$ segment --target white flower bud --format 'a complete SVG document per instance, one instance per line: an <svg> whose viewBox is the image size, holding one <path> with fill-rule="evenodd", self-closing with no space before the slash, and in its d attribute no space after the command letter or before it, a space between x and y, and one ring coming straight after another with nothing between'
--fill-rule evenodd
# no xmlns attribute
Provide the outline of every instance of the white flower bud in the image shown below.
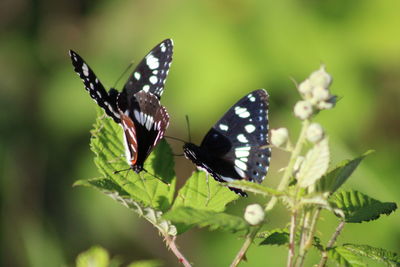
<svg viewBox="0 0 400 267"><path fill-rule="evenodd" d="M297 102L294 108L294 115L302 120L304 120L308 118L312 115L313 112L312 105L310 102L302 100Z"/></svg>
<svg viewBox="0 0 400 267"><path fill-rule="evenodd" d="M309 79L305 79L298 87L298 90L302 96L306 97L304 98L309 98L311 96L313 89L312 85L311 84Z"/></svg>
<svg viewBox="0 0 400 267"><path fill-rule="evenodd" d="M274 146L279 147L285 144L288 140L288 133L289 135L287 128L279 128L277 129L272 129L271 132L271 142Z"/></svg>
<svg viewBox="0 0 400 267"><path fill-rule="evenodd" d="M298 178L297 175L298 171L299 171L302 164L305 158L304 156L300 156L296 159L293 169L293 174L296 179Z"/></svg>
<svg viewBox="0 0 400 267"><path fill-rule="evenodd" d="M317 103L321 101L325 101L329 99L330 98L330 94L328 89L320 86L316 87L315 87L312 92L312 98L315 103Z"/></svg>
<svg viewBox="0 0 400 267"><path fill-rule="evenodd" d="M317 123L311 123L307 129L306 136L306 137L310 142L315 143L316 143L323 139L324 135L324 131L321 125Z"/></svg>
<svg viewBox="0 0 400 267"><path fill-rule="evenodd" d="M328 88L330 85L332 81L332 77L326 72L325 67L324 65L321 65L320 69L312 73L309 78L310 82L313 87L319 87Z"/></svg>
<svg viewBox="0 0 400 267"><path fill-rule="evenodd" d="M251 204L246 207L244 215L245 220L251 225L257 225L264 221L265 215L265 213L261 205L257 204Z"/></svg>

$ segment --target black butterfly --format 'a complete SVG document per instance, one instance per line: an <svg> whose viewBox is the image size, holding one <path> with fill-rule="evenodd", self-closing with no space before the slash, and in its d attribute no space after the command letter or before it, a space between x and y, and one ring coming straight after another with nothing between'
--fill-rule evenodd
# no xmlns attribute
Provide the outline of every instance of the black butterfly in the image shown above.
<svg viewBox="0 0 400 267"><path fill-rule="evenodd" d="M160 104L159 100L163 92L165 81L172 61L173 47L173 43L171 39L166 39L151 50L138 65L133 72L124 86L122 92L118 92L115 88L111 88L108 93L86 62L75 52L71 50L69 53L75 70L84 83L86 89L97 103L113 120L121 125L124 131L124 137L126 154L127 160L133 170L138 173L143 170L143 163L153 149L162 138L169 123L169 116L165 108Z"/></svg>
<svg viewBox="0 0 400 267"><path fill-rule="evenodd" d="M270 160L271 152L268 141L268 94L265 90L261 89L252 92L241 99L225 113L223 117L212 127L204 138L200 146L191 143L187 143L183 146L184 154L190 160L200 169L204 170L215 178L219 182L229 182L235 180L247 180L260 183L262 182L268 170ZM231 190L243 196L248 195L240 189L230 187Z"/></svg>

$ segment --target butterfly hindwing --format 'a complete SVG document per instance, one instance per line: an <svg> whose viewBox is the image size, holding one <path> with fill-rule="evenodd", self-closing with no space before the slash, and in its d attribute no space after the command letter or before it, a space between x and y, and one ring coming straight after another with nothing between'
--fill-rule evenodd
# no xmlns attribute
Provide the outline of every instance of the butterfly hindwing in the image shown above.
<svg viewBox="0 0 400 267"><path fill-rule="evenodd" d="M120 122L120 117L116 104L116 100L118 93L115 89L111 89L108 93L87 63L74 51L70 50L69 53L75 72L79 75L82 80L84 84L85 88L100 107L103 108L107 115L113 118L114 121L118 123Z"/></svg>
<svg viewBox="0 0 400 267"><path fill-rule="evenodd" d="M160 103L158 99L155 95L146 92L142 90L135 94L134 97L128 99L125 112L120 111L122 115L120 116L124 121L126 116L128 119L132 121L122 125L124 129L125 138L128 144L127 149L129 149L131 161L128 159L128 161L136 172L140 172L143 168L143 163L154 148L163 137L169 123L169 116L165 108ZM134 140L127 135L134 133L135 136ZM120 95L117 102L125 101ZM137 144L132 146L130 139ZM130 131L129 128L133 128Z"/></svg>
<svg viewBox="0 0 400 267"><path fill-rule="evenodd" d="M173 47L173 43L171 39L166 39L152 49L138 65L130 76L127 82L124 87L123 91L126 91L128 95L133 95L142 90L154 94L159 100L163 92L166 79L172 61Z"/></svg>

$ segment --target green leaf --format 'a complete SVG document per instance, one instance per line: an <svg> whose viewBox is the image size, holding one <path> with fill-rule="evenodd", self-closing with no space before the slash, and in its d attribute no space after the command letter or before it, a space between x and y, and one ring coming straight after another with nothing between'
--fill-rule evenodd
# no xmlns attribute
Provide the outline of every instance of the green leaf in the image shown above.
<svg viewBox="0 0 400 267"><path fill-rule="evenodd" d="M108 267L109 265L109 255L107 251L101 247L97 246L93 246L95 247L92 247L88 250L79 254L76 260L76 266L79 267Z"/></svg>
<svg viewBox="0 0 400 267"><path fill-rule="evenodd" d="M159 230L163 233L175 236L177 233L177 228L168 221L162 218L163 213L159 211L152 208L143 206L140 202L135 202L125 190L113 181L111 179L103 178L96 178L94 179L84 180L80 180L75 182L74 186L85 186L94 188L98 190L130 209L137 213L138 215L143 217L152 224Z"/></svg>
<svg viewBox="0 0 400 267"><path fill-rule="evenodd" d="M363 263L359 257L342 246L338 246L328 250L328 254L331 259L335 261L339 265L337 266L350 267L363 267L367 265Z"/></svg>
<svg viewBox="0 0 400 267"><path fill-rule="evenodd" d="M245 230L249 230L250 227L243 218L237 216L231 215L225 213L202 210L197 209L190 207L179 207L168 212L164 216L164 218L171 221L175 223L182 223L186 225L202 227L208 227L212 230L220 229L226 231L235 232Z"/></svg>
<svg viewBox="0 0 400 267"><path fill-rule="evenodd" d="M173 209L184 206L185 207L192 207L198 209L219 212L224 211L227 204L234 200L238 199L239 196L225 187L221 185L210 176L208 178L208 186L207 183L207 178L205 172L199 171L195 171L192 175L186 182L184 186L180 189L173 205ZM208 190L209 187L210 193Z"/></svg>
<svg viewBox="0 0 400 267"><path fill-rule="evenodd" d="M400 258L398 254L396 253L385 250L386 249L372 247L368 245L346 244L342 246L347 249L349 251L357 255L369 258L373 260L382 262L389 266L393 267L400 266Z"/></svg>
<svg viewBox="0 0 400 267"><path fill-rule="evenodd" d="M388 215L392 212L397 209L396 203L390 202L381 202L357 191L343 191L334 194L330 199L330 203L336 206L344 212L345 216L345 221L351 223L360 223L364 221L369 221L378 219L380 215L384 214Z"/></svg>
<svg viewBox="0 0 400 267"><path fill-rule="evenodd" d="M327 170L329 166L330 157L328 141L327 137L316 144L314 146L307 154L304 160L301 165L300 169L297 175L298 183L299 187L308 187L314 184L317 180L321 178L322 176Z"/></svg>
<svg viewBox="0 0 400 267"><path fill-rule="evenodd" d="M159 267L163 266L162 262L158 260L142 260L140 261L136 261L131 263L126 267Z"/></svg>
<svg viewBox="0 0 400 267"><path fill-rule="evenodd" d="M346 160L339 163L336 167L321 178L318 182L315 189L319 192L328 192L333 193L348 179L364 158L374 152L373 150L369 150L360 156L354 159L350 160Z"/></svg>
<svg viewBox="0 0 400 267"><path fill-rule="evenodd" d="M124 156L123 136L121 127L114 122L111 118L105 118L104 115L98 117L92 131L91 146L92 151L96 154L95 163L103 176L112 180L127 192L134 201L139 202L144 206L150 207L161 210L167 210L171 205L174 193L175 183L174 162L171 149L165 140L161 140L155 149L147 159L144 166L149 173L142 171L139 175L131 170L114 174L115 171L123 170L129 168ZM164 182L172 184L170 186L155 178L152 174L163 179Z"/></svg>
<svg viewBox="0 0 400 267"><path fill-rule="evenodd" d="M260 184L244 180L236 180L234 181L226 184L229 186L234 187L240 189L244 191L251 192L256 194L260 194L264 196L279 196L284 194L284 193L274 189L264 186Z"/></svg>
<svg viewBox="0 0 400 267"><path fill-rule="evenodd" d="M258 237L265 238L259 245L279 245L277 246L285 245L289 243L289 230L285 229L278 228L270 231L265 231L261 233L258 234Z"/></svg>

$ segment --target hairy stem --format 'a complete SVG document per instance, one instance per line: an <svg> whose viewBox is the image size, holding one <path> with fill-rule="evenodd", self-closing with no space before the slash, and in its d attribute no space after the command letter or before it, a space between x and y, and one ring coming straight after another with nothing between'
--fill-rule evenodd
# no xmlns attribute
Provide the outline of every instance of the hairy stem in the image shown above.
<svg viewBox="0 0 400 267"><path fill-rule="evenodd" d="M176 237L177 236L171 236L167 234L163 234L167 245L170 250L171 248L171 250L178 259L179 262L183 264L183 266L187 267L191 267L191 265L189 262L179 250L175 243Z"/></svg>
<svg viewBox="0 0 400 267"><path fill-rule="evenodd" d="M326 264L328 257L328 250L331 249L336 241L337 238L343 229L344 225L345 225L345 221L341 221L337 227L334 233L328 243L325 250L322 254L322 257L318 266L319 267L324 267Z"/></svg>
<svg viewBox="0 0 400 267"><path fill-rule="evenodd" d="M290 178L293 172L293 168L297 158L300 154L306 137L306 131L310 123L309 119L302 122L303 124L302 129L294 149L293 149L288 165L285 169L285 171L279 184L276 190L282 191L287 188L288 184L289 184ZM251 232L247 235L246 239L241 248L237 254L231 265L232 266L237 266L243 259L248 249L252 243L258 232L262 228L260 226L256 228ZM265 211L267 212L271 210L276 204L278 199L276 196L272 196L266 206Z"/></svg>
<svg viewBox="0 0 400 267"><path fill-rule="evenodd" d="M316 229L316 225L321 211L321 208L318 208L315 212L313 218L312 218L310 227L309 227L305 242L299 254L300 258L300 262L299 265L300 267L304 265L304 263L305 257L309 249L312 245Z"/></svg>
<svg viewBox="0 0 400 267"><path fill-rule="evenodd" d="M287 267L292 267L293 265L293 261L295 253L295 238L296 226L297 212L295 209L292 213L291 217L290 232L289 243L288 258L287 263Z"/></svg>

